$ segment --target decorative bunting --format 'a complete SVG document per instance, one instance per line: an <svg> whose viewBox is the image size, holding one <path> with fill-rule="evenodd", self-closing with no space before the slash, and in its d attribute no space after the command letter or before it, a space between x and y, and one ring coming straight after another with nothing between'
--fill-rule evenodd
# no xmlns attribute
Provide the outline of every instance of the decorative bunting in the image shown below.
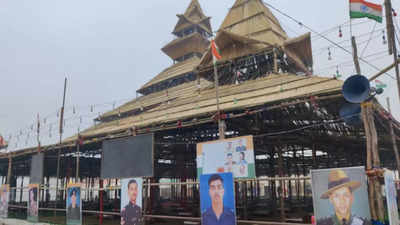
<svg viewBox="0 0 400 225"><path fill-rule="evenodd" d="M328 60L332 60L332 56L330 48L328 48Z"/></svg>
<svg viewBox="0 0 400 225"><path fill-rule="evenodd" d="M386 36L384 35L386 35L384 29L382 32L383 36L382 37L384 46L385 45L387 44Z"/></svg>

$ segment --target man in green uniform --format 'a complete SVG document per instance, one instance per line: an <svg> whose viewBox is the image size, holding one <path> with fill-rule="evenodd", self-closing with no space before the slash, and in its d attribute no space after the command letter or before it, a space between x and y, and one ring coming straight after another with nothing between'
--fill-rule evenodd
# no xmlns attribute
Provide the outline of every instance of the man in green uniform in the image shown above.
<svg viewBox="0 0 400 225"><path fill-rule="evenodd" d="M364 218L359 217L351 213L354 196L353 192L361 186L361 183L358 181L351 181L350 179L344 171L340 169L336 169L331 171L329 175L328 181L328 190L320 196L321 199L328 199L333 206L335 213L331 216L326 218L318 219L317 221L317 225L369 225L372 223L370 221Z"/></svg>
<svg viewBox="0 0 400 225"><path fill-rule="evenodd" d="M121 210L121 225L142 225L143 221L141 209L136 203L136 201L138 193L138 183L133 179L129 181L127 186L128 188L129 203Z"/></svg>

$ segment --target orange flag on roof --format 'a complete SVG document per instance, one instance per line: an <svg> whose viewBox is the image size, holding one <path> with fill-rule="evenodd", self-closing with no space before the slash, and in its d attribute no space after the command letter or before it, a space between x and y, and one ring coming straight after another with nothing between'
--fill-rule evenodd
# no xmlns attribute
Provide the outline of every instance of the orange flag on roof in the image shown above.
<svg viewBox="0 0 400 225"><path fill-rule="evenodd" d="M214 61L215 63L218 59L219 60L222 58L219 52L219 50L215 42L215 40L211 40L211 49Z"/></svg>

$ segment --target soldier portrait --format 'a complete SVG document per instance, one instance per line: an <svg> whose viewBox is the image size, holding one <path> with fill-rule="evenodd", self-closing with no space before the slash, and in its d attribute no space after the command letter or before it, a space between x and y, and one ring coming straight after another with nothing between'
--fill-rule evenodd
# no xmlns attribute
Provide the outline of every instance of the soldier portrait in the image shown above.
<svg viewBox="0 0 400 225"><path fill-rule="evenodd" d="M371 224L371 220L368 200L366 178L365 172L363 167L356 167L352 168L341 168L317 170L311 170L314 208L317 225L367 225Z"/></svg>
<svg viewBox="0 0 400 225"><path fill-rule="evenodd" d="M35 222L37 222L38 218L38 211L39 201L38 203L39 198L38 193L39 195L38 187L39 189L39 184L29 184L29 188L28 193L29 193L28 198L28 221Z"/></svg>
<svg viewBox="0 0 400 225"><path fill-rule="evenodd" d="M0 189L0 218L7 218L8 214L8 210L9 192L9 188L8 184L3 184Z"/></svg>
<svg viewBox="0 0 400 225"><path fill-rule="evenodd" d="M235 199L234 196L233 177L232 173L218 173L216 174L205 174L201 176L200 181L200 193L201 215L201 221L202 225L236 225Z"/></svg>
<svg viewBox="0 0 400 225"><path fill-rule="evenodd" d="M66 207L67 211L66 217L68 225L71 224L72 225L78 224L82 224L82 219L81 210L82 206L81 195L81 191L80 184L69 184L67 188L67 195L68 193L67 199L67 203Z"/></svg>
<svg viewBox="0 0 400 225"><path fill-rule="evenodd" d="M122 179L121 182L121 221L120 225L140 225L144 224L142 213L142 178L129 178L127 179Z"/></svg>

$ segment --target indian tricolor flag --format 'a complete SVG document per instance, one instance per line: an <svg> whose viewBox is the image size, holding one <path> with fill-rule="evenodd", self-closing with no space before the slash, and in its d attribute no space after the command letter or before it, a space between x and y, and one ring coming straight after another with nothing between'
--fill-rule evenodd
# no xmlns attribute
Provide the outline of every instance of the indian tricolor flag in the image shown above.
<svg viewBox="0 0 400 225"><path fill-rule="evenodd" d="M369 18L374 20L380 23L382 23L382 5L375 4L364 0L350 0L350 18Z"/></svg>
<svg viewBox="0 0 400 225"><path fill-rule="evenodd" d="M375 80L376 88L385 88L388 86L386 84L379 80Z"/></svg>
<svg viewBox="0 0 400 225"><path fill-rule="evenodd" d="M222 58L220 54L219 50L215 42L215 40L211 40L211 50L213 57L213 61L215 65L216 63L216 62Z"/></svg>

